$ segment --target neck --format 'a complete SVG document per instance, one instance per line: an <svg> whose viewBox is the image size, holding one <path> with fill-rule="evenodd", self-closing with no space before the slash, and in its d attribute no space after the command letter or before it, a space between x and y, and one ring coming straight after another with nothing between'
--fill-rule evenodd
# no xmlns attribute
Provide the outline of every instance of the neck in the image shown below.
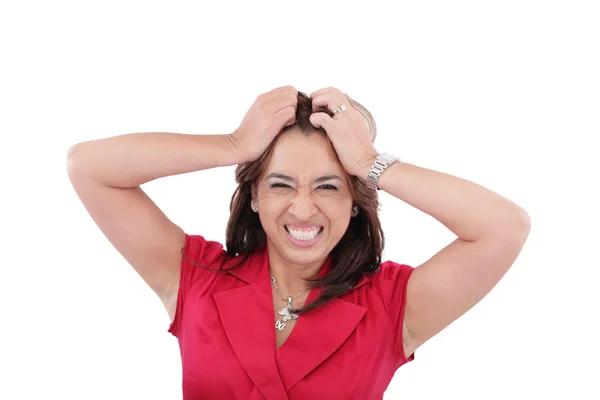
<svg viewBox="0 0 600 400"><path fill-rule="evenodd" d="M267 250L269 259L269 272L271 276L275 277L277 286L284 296L293 297L305 291L309 287L309 283L303 279L313 279L317 278L327 258L326 257L313 263L305 264L296 264L285 259L270 245ZM309 292L307 291L303 296L307 295Z"/></svg>

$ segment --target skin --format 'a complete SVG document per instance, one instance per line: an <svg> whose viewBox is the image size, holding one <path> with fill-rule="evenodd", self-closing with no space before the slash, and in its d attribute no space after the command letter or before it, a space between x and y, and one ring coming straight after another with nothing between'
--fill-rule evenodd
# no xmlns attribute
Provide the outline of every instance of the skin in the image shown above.
<svg viewBox="0 0 600 400"><path fill-rule="evenodd" d="M303 278L316 278L327 257L343 236L350 222L353 199L348 180L348 176L340 162L330 142L322 133L312 132L307 135L302 133L299 128L294 128L282 135L274 147L271 159L253 192L253 201L258 201L260 221L266 233L271 275L276 277L278 286L284 294L295 295L308 288ZM297 247L288 240L285 228L286 223L300 227L323 226L320 240L314 246L306 248ZM281 174L291 177L293 181L278 177L268 176L272 174ZM330 178L316 182L319 177L335 175L341 179Z"/></svg>
<svg viewBox="0 0 600 400"><path fill-rule="evenodd" d="M511 266L521 251L530 232L530 218L525 210L506 198L473 182L448 174L406 163L396 163L388 168L378 181L379 188L436 219L455 234L458 238L415 269L407 283L405 312L402 330L402 339L405 355L409 356L420 346L474 306L494 287ZM287 168L297 174L299 187L306 186L303 190L296 188L288 201L270 210L264 219L265 225L270 224L268 234L272 244L269 255L273 254L275 273L282 275L291 289L295 278L304 273L313 275L346 228L351 204L348 197L340 196L341 201L347 199L348 203L338 205L339 209L324 206L330 204L313 190L307 189L311 173L315 173L317 168L332 167L320 164L325 158L312 158L313 154L304 152L308 147L296 148L297 154L289 159L278 159L282 166L287 162ZM321 112L314 112L310 117L311 125L325 129L341 165L348 174L365 179L377 153L373 147L370 134L359 113L348 106L345 96L336 88L325 88L312 93L313 110L323 106L333 111L339 104L345 104L348 110L331 116ZM307 221L328 222L331 232L322 246L303 253L283 246L275 222L283 223L292 214L292 210ZM348 213L345 218L341 219L341 213ZM258 193L259 200L266 194Z"/></svg>

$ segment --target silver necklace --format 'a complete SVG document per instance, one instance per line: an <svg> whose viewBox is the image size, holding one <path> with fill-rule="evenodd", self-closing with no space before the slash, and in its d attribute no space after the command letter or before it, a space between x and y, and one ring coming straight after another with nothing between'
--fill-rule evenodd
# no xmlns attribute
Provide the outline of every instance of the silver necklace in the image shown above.
<svg viewBox="0 0 600 400"><path fill-rule="evenodd" d="M298 319L298 315L290 312L292 308L291 304L292 300L300 296L310 289L309 287L301 293L294 297L285 297L281 292L277 286L275 277L270 276L272 282L276 290L283 300L287 300L288 303L282 310L278 311L278 314L283 316L282 320L277 320L275 324L275 329L280 331L284 329L288 320Z"/></svg>

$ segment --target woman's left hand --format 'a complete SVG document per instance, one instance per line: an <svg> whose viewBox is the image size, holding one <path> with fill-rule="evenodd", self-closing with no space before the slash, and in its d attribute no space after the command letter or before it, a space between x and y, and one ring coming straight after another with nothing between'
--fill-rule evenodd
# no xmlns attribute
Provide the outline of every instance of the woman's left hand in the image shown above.
<svg viewBox="0 0 600 400"><path fill-rule="evenodd" d="M314 112L310 117L310 122L316 127L322 127L326 132L342 165L348 174L358 176L366 180L365 169L368 173L371 164L378 154L372 143L372 137L366 122L361 113L354 108L344 94L337 88L330 87L315 91L310 96L312 100L313 110L320 108L327 108L332 112L340 105L344 104L347 110L333 114L333 118L324 112Z"/></svg>

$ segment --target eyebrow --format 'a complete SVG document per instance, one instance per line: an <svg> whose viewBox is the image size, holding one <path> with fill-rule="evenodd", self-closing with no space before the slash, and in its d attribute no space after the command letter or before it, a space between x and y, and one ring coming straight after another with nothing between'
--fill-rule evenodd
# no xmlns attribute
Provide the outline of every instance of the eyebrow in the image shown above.
<svg viewBox="0 0 600 400"><path fill-rule="evenodd" d="M274 178L278 178L286 181L295 182L295 179L289 176L283 174L277 173L271 173L265 178L267 179ZM320 178L315 179L314 183L317 183L334 179L342 181L342 179L338 176L334 174L330 174L332 175L327 175L319 177Z"/></svg>

